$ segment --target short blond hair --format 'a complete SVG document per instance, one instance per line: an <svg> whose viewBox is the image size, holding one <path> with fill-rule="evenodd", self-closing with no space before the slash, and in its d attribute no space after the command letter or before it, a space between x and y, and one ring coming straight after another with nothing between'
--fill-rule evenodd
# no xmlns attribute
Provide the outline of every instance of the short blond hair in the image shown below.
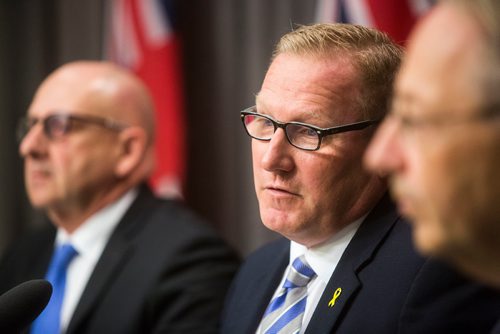
<svg viewBox="0 0 500 334"><path fill-rule="evenodd" d="M394 78L400 65L403 53L402 48L398 45L386 34L377 30L358 25L337 23L323 24L305 25L284 35L277 44L273 53L273 60L278 54L285 53L324 57L333 57L346 55L358 71L361 87L358 102L362 115L367 118L380 119L387 113L392 95Z"/></svg>

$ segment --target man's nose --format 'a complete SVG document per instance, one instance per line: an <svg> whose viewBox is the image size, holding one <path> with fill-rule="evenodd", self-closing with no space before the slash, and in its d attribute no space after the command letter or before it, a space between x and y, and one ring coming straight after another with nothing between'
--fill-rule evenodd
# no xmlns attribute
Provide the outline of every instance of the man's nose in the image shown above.
<svg viewBox="0 0 500 334"><path fill-rule="evenodd" d="M46 142L48 140L45 135L43 131L43 127L41 123L36 123L30 128L21 140L19 147L19 153L21 157L25 158L30 155L35 155L41 153Z"/></svg>
<svg viewBox="0 0 500 334"><path fill-rule="evenodd" d="M270 141L261 143L266 145L266 150L262 158L262 167L269 171L279 171L290 172L294 167L293 150L299 150L292 146L289 142L283 129L278 128L275 132Z"/></svg>
<svg viewBox="0 0 500 334"><path fill-rule="evenodd" d="M387 118L377 131L366 152L364 158L365 165L374 172L384 176L392 173L398 170L402 165L402 159L400 141L398 135L398 124L392 118Z"/></svg>

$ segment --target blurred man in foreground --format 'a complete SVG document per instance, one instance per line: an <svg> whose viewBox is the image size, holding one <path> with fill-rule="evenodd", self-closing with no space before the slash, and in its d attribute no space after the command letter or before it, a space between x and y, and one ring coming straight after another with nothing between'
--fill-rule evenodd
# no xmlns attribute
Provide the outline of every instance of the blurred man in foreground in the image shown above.
<svg viewBox="0 0 500 334"><path fill-rule="evenodd" d="M179 203L156 198L145 183L153 169L154 113L151 99L144 85L127 71L109 63L99 62L75 62L63 66L50 75L40 86L20 127L20 154L24 158L26 188L32 205L44 211L51 223L16 242L4 258L0 268L0 289L4 291L22 281L47 276L54 284L54 292L47 308L33 323L32 333L216 333L223 297L237 265L231 251L208 227Z"/></svg>
<svg viewBox="0 0 500 334"><path fill-rule="evenodd" d="M264 226L285 236L251 255L240 271L228 295L223 316L223 333L436 333L487 332L493 326L500 300L495 294L466 280L445 265L419 256L412 246L410 226L399 217L386 191L385 181L380 176L369 173L363 168L362 157L378 122L384 117L391 95L393 78L398 68L402 51L385 34L359 26L339 24L321 24L301 27L285 35L277 45L274 56L256 100L256 105L240 113L246 132L251 138L255 187Z"/></svg>
<svg viewBox="0 0 500 334"><path fill-rule="evenodd" d="M500 44L500 2L496 0L452 0L441 2L420 24L413 34L409 46L409 53L397 78L392 110L375 138L366 155L367 165L375 172L389 176L392 191L402 213L410 219L413 225L415 242L422 253L440 256L482 281L500 288Z"/></svg>

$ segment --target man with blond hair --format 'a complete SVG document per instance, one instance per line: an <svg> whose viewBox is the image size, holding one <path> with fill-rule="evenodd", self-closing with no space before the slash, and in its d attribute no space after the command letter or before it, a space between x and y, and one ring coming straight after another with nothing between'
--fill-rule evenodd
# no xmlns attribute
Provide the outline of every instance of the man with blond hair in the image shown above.
<svg viewBox="0 0 500 334"><path fill-rule="evenodd" d="M379 121L384 117L391 97L393 80L403 52L385 34L369 28L346 24L318 24L299 28L282 37L276 48L272 61L256 99L256 105L241 112L241 118L247 134L252 138L252 151L255 188L263 224L284 237L251 255L240 270L229 292L223 316L223 333L438 333L487 333L493 325L500 302L499 296L480 286L468 281L442 263L420 257L415 251L411 239L410 226L400 218L387 193L385 179L365 170L362 163L363 154Z"/></svg>

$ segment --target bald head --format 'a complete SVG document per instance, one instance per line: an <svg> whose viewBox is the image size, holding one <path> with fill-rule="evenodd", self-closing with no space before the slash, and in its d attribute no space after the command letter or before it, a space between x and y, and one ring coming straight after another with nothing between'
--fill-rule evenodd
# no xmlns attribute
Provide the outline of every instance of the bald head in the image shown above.
<svg viewBox="0 0 500 334"><path fill-rule="evenodd" d="M39 87L28 110L27 130L20 145L20 153L25 161L25 178L28 194L33 205L46 210L53 221L71 231L98 210L115 201L130 189L145 181L151 175L154 165L154 113L152 100L144 84L128 71L108 62L80 61L64 65L48 76Z"/></svg>
<svg viewBox="0 0 500 334"><path fill-rule="evenodd" d="M153 142L155 129L154 122L154 109L152 100L148 90L142 82L127 70L110 62L94 61L77 61L63 65L48 76L39 88L35 96L34 101L47 91L57 85L58 95L71 94L73 103L88 105L88 110L77 110L85 113L90 112L99 116L116 120L129 125L138 126L145 129L150 143Z"/></svg>

